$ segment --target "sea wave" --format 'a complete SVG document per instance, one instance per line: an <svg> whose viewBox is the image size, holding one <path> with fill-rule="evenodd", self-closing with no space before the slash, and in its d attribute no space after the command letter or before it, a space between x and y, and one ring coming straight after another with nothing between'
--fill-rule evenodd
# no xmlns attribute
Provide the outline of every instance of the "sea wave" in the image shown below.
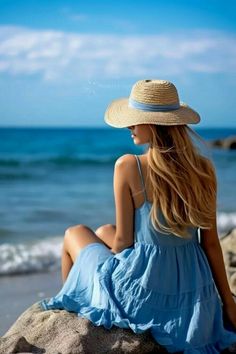
<svg viewBox="0 0 236 354"><path fill-rule="evenodd" d="M3 243L5 244L0 245L0 275L4 275L23 274L39 272L60 268L60 263L62 244L62 237L56 237L52 238L32 244L28 243L16 244Z"/></svg>
<svg viewBox="0 0 236 354"><path fill-rule="evenodd" d="M218 212L217 215L217 226L219 234L223 236L223 235L227 233L234 228L236 228L236 212Z"/></svg>
<svg viewBox="0 0 236 354"><path fill-rule="evenodd" d="M60 268L61 260L61 253L63 236L50 238L35 243L13 244L5 243L0 246L0 276L7 275L41 272ZM221 212L217 214L217 226L220 239L231 230L236 227L236 212L229 213Z"/></svg>
<svg viewBox="0 0 236 354"><path fill-rule="evenodd" d="M36 180L41 178L43 171L47 171L45 172L52 171L56 172L59 171L63 171L73 169L80 167L106 165L113 166L117 158L117 155L109 155L85 154L81 154L81 156L69 156L59 155L48 157L33 157L24 158L26 157L12 158L0 158L0 182L10 181L25 180Z"/></svg>
<svg viewBox="0 0 236 354"><path fill-rule="evenodd" d="M108 164L112 163L117 159L117 155L112 154L108 155L100 155L96 154L83 154L76 156L60 155L40 157L34 156L30 157L6 158L0 158L0 167L22 167L41 166L39 167L51 165L60 166L75 166L80 165L103 164Z"/></svg>
<svg viewBox="0 0 236 354"><path fill-rule="evenodd" d="M33 178L36 178L36 176L32 174L28 173L26 173L18 171L13 171L15 172L0 172L0 182L3 181L7 181L24 180L29 180Z"/></svg>

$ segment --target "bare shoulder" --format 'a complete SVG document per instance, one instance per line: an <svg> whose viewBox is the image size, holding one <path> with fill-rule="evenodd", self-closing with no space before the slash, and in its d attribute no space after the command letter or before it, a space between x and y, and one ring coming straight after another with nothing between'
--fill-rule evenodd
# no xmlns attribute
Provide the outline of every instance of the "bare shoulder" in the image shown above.
<svg viewBox="0 0 236 354"><path fill-rule="evenodd" d="M134 155L130 154L125 154L121 156L116 160L114 168L114 175L126 182L130 185L132 184L132 181L135 177L135 169L136 159Z"/></svg>
<svg viewBox="0 0 236 354"><path fill-rule="evenodd" d="M126 167L130 167L135 164L136 160L135 162L135 156L132 154L125 154L121 156L116 160L115 165L115 167L122 166L123 168Z"/></svg>

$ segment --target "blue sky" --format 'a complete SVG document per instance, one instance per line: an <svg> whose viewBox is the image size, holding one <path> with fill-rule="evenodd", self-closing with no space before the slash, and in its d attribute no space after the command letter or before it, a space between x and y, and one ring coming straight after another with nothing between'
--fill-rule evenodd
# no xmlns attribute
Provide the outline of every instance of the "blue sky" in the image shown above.
<svg viewBox="0 0 236 354"><path fill-rule="evenodd" d="M129 96L130 90L135 81L142 79L166 79L172 81L178 89L180 100L187 103L200 113L202 119L199 126L206 127L236 126L234 103L236 98L236 1L203 0L159 1L69 1L0 0L0 126L106 126L103 120L104 111L112 99Z"/></svg>

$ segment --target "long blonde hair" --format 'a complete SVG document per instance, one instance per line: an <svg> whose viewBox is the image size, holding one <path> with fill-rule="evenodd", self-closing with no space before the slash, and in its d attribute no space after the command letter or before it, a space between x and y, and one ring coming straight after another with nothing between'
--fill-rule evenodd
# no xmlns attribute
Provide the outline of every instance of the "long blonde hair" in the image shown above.
<svg viewBox="0 0 236 354"><path fill-rule="evenodd" d="M153 194L153 203L150 212L151 221L155 229L164 233L172 233L180 237L188 237L187 227L198 227L204 229L208 229L212 227L212 221L215 215L216 207L217 184L215 170L213 165L209 159L201 154L192 140L191 135L195 136L204 143L203 139L187 125L182 125L166 126L150 124L151 134L151 138L149 146L147 176L152 186ZM162 211L166 224L164 225L158 217L158 207Z"/></svg>

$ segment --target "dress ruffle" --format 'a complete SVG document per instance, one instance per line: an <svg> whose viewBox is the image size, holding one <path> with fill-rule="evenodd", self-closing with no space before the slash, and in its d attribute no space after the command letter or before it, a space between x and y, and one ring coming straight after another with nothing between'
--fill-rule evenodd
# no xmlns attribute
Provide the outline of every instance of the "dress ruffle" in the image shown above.
<svg viewBox="0 0 236 354"><path fill-rule="evenodd" d="M115 255L108 254L106 260L97 265L92 278L92 284L85 283L81 269L88 263L85 262L86 250L75 262L63 287L58 295L48 300L42 300L41 305L44 310L57 309L64 309L77 314L88 319L95 325L110 329L113 325L122 328L131 328L135 334L150 330L153 337L159 344L164 346L170 352L183 351L187 354L201 354L219 353L236 341L236 333L225 329L223 324L221 303L209 269L204 262L204 256L197 243L193 243L174 247L159 247L136 242L135 247L130 247ZM168 280L164 283L162 267L172 259L173 268L177 266L173 262L179 258L179 252L184 253L186 265L194 259L195 273L191 280L187 279L188 286L182 283L183 279L180 277L171 284ZM155 284L150 284L150 278L153 278L153 266L156 270ZM87 251L100 251L96 247L90 246ZM177 276L173 270L173 279ZM91 253L89 259L93 259ZM175 294L173 288L177 289Z"/></svg>
<svg viewBox="0 0 236 354"><path fill-rule="evenodd" d="M171 353L182 351L186 347L183 352L185 354L219 354L231 344L235 342L235 335L231 332L225 332L223 335L224 339L222 341L222 333L221 335L221 339L217 340L213 343L194 347L192 347L190 343L186 342L180 346L173 343L169 334L163 327L161 323L155 323L154 319L147 323L136 323L129 319L126 314L122 314L122 311L113 312L109 309L104 309L96 307L80 305L79 299L75 300L70 298L69 296L63 295L62 299L63 300L57 303L56 301L51 305L44 300L40 303L44 310L57 309L64 309L70 312L74 312L78 314L78 317L83 317L91 321L96 326L103 326L107 329L110 329L113 325L121 328L128 328L132 329L134 333L140 334L148 330L150 330L154 338L159 344L163 346Z"/></svg>

